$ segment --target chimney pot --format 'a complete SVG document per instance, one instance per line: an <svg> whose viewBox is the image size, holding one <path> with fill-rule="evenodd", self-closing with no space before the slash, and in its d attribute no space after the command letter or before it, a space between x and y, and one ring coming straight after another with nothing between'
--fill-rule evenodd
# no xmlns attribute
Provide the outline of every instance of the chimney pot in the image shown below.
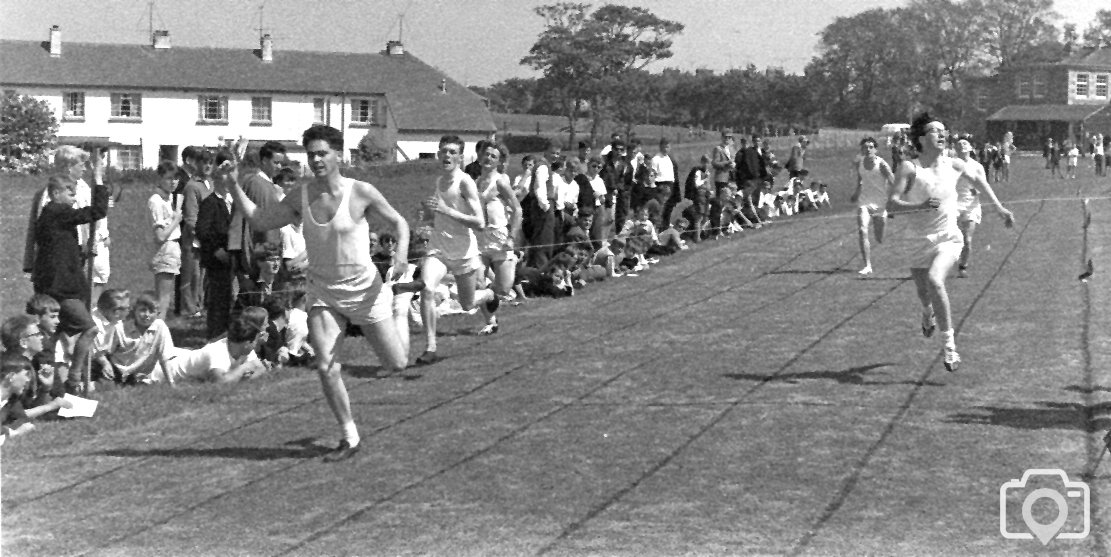
<svg viewBox="0 0 1111 557"><path fill-rule="evenodd" d="M170 34L168 30L155 30L152 39L152 46L156 49L167 49L171 48Z"/></svg>
<svg viewBox="0 0 1111 557"><path fill-rule="evenodd" d="M264 34L260 40L260 56L263 63L271 63L273 60L273 41L270 34Z"/></svg>
<svg viewBox="0 0 1111 557"><path fill-rule="evenodd" d="M50 39L49 42L49 50L50 56L56 58L61 56L62 47L60 29L59 25L53 25L49 34Z"/></svg>
<svg viewBox="0 0 1111 557"><path fill-rule="evenodd" d="M446 78L442 78L441 80L440 89L441 93L447 94L445 93L447 92L446 85Z"/></svg>

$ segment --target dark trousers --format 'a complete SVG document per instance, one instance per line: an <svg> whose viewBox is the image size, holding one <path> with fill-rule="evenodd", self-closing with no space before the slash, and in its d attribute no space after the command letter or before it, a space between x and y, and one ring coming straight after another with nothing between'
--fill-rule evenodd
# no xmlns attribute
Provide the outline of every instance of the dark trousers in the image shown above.
<svg viewBox="0 0 1111 557"><path fill-rule="evenodd" d="M232 284L234 274L229 267L208 268L204 274L204 304L206 312L206 339L210 340L224 334L228 328L233 297Z"/></svg>
<svg viewBox="0 0 1111 557"><path fill-rule="evenodd" d="M622 230L624 223L628 219L630 211L631 193L627 190L620 189L615 192L614 221L615 231Z"/></svg>
<svg viewBox="0 0 1111 557"><path fill-rule="evenodd" d="M674 208L683 197L678 183L674 182L660 182L661 194L661 205L663 209L663 219L664 224L670 223L671 213ZM665 197L664 191L667 192Z"/></svg>
<svg viewBox="0 0 1111 557"><path fill-rule="evenodd" d="M1098 176L1102 176L1104 173L1104 155L1094 154L1095 168L1095 174Z"/></svg>

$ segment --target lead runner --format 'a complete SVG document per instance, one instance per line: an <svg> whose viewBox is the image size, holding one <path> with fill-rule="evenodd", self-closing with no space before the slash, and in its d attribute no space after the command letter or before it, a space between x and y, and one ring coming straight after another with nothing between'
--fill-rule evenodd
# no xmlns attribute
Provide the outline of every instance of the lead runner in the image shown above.
<svg viewBox="0 0 1111 557"><path fill-rule="evenodd" d="M913 235L920 238L912 255L911 272L922 307L922 333L929 338L939 326L944 345L944 365L949 372L957 371L960 361L955 342L950 304L944 281L961 254L964 239L956 221L959 213L957 182L963 178L986 191L991 191L983 175L961 160L945 156L947 134L943 123L924 112L915 118L909 133L910 141L918 151L918 157L901 163L896 171L895 184L887 204L888 211L906 213ZM1007 227L1013 227L1015 216L1000 203L995 203L995 208Z"/></svg>
<svg viewBox="0 0 1111 557"><path fill-rule="evenodd" d="M378 219L394 229L397 243L388 280L393 283L406 270L409 244L409 226L373 185L339 175L339 164L343 146L342 132L329 126L317 125L304 132L302 141L314 179L309 183L296 187L279 203L260 209L247 197L237 182L232 186L236 204L255 230L270 230L301 221L309 260L307 269L308 321L311 343L317 355L315 366L327 401L342 429L343 437L337 448L323 457L327 463L351 458L359 449L360 438L351 411L349 398L340 373L340 365L336 360L348 322L358 325L384 367L391 371L404 370L408 357L393 322L393 288L385 287L370 258L368 217Z"/></svg>

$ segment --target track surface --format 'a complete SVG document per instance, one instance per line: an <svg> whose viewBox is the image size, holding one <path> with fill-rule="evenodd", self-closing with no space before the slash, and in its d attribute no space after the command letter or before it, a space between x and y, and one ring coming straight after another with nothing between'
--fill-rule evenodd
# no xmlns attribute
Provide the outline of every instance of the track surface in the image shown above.
<svg viewBox="0 0 1111 557"><path fill-rule="evenodd" d="M903 219L891 221L888 243L874 250L878 275L862 281L852 218L796 219L674 256L643 274L584 289L570 300L532 302L505 312L500 333L490 337L448 336L440 349L448 358L413 380L370 378L364 365L373 363L353 338L348 383L365 448L357 459L337 465L321 464L313 448L334 442L335 428L311 372L242 388L221 402L34 454L4 455L3 536L7 555L595 555L756 554L1010 555L1028 553L1107 554L1109 461L1094 469L1111 412L1111 320L1099 310L1111 306L1107 280L1111 257L1102 249L1111 226L1111 200L1095 199L1086 234L1080 203L1056 184L998 189L1019 219L1010 231L986 208L971 278L949 280L963 368L951 375L940 364L940 339L924 340L918 331L918 307L901 248ZM1091 486L1091 535L1080 541L1007 540L999 532L999 488L1029 468L1059 468ZM1098 271L1088 283L1076 280L1082 259L1091 256ZM474 320L448 319L441 332L474 329ZM1073 512L1065 528L1075 528L1081 513Z"/></svg>

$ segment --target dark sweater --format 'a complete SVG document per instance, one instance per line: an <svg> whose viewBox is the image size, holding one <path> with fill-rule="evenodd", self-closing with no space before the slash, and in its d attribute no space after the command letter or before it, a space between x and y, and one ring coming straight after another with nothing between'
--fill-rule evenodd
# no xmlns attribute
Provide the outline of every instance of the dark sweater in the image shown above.
<svg viewBox="0 0 1111 557"><path fill-rule="evenodd" d="M83 265L82 249L78 242L77 225L91 223L107 216L109 189L102 185L95 185L92 192L92 202L90 206L76 209L71 206L52 201L43 208L36 221L35 232L35 261L32 273L32 281L35 292L48 294L58 300L69 299L78 299L88 304L90 293L90 286Z"/></svg>

